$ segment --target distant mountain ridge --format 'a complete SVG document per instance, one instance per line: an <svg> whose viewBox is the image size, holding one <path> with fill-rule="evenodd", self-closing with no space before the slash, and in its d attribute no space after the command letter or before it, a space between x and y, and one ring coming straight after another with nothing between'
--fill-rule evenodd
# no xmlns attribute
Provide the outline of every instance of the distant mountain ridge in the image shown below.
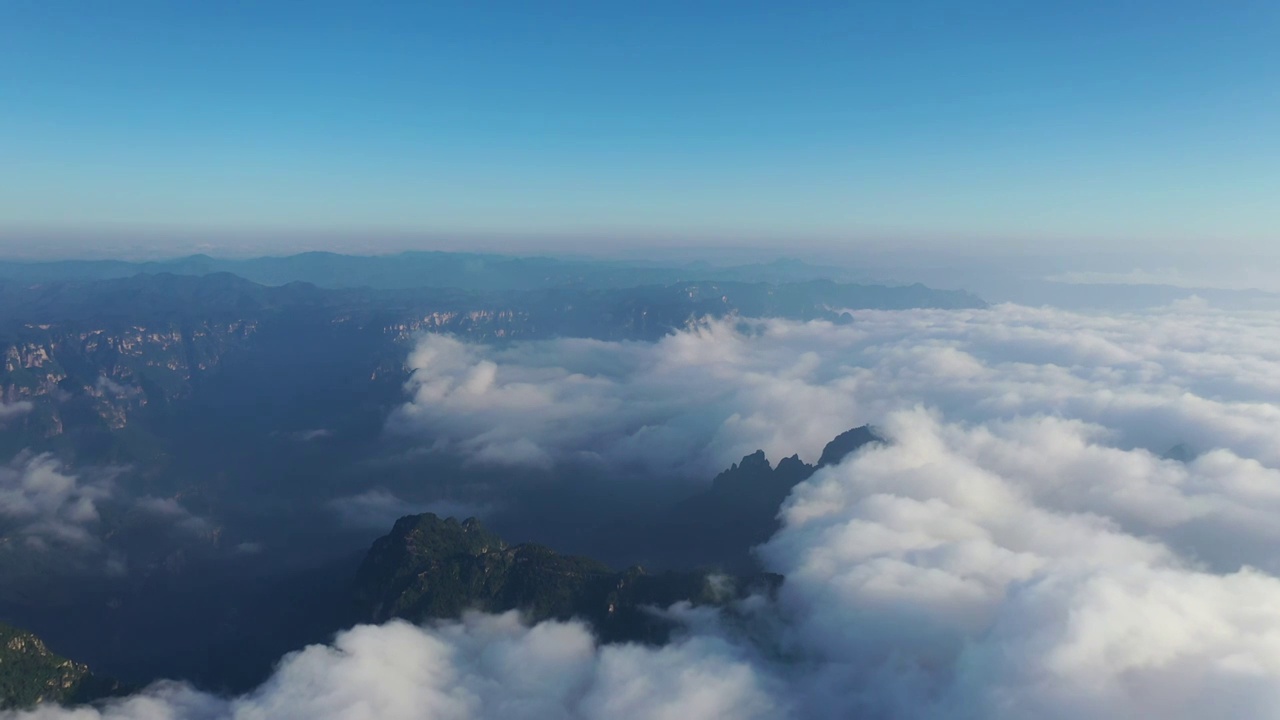
<svg viewBox="0 0 1280 720"><path fill-rule="evenodd" d="M283 285L263 285L228 272L197 275L163 273L94 280L77 279L36 281L0 277L0 329L20 323L43 323L109 318L139 322L295 307L327 308L343 312L404 311L501 308L532 317L547 309L570 316L547 329L552 332L575 332L570 319L582 319L582 309L603 305L604 318L624 319L628 310L679 310L678 317L735 313L752 317L786 317L796 319L839 319L841 311L861 309L982 308L986 302L965 291L937 290L920 285L888 286L854 284L823 280L778 283L702 280L611 288L565 287L512 291L480 291L429 285L406 289L328 288L297 280ZM550 324L553 318L538 318Z"/></svg>
<svg viewBox="0 0 1280 720"><path fill-rule="evenodd" d="M225 272L270 286L302 281L328 288L408 289L422 287L449 287L486 292L574 287L603 289L704 280L752 282L790 282L823 279L852 282L863 277L846 269L814 265L790 259L725 267L702 262L664 266L654 263L434 251L413 251L386 255L367 256L320 252L306 252L287 256L229 259L198 255L161 261L133 262L113 260L0 261L0 277L36 282L122 278L142 273L168 273L197 276Z"/></svg>

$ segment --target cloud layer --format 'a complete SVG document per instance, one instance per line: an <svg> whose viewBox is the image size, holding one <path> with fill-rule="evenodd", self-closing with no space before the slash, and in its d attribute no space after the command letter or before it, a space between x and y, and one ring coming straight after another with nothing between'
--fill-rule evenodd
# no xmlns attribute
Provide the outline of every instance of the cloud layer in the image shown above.
<svg viewBox="0 0 1280 720"><path fill-rule="evenodd" d="M835 433L870 420L892 441L862 451L801 484L782 509L783 528L759 552L765 567L786 577L776 601L753 597L725 615L676 607L687 632L668 647L598 646L579 623L544 623L529 629L512 616L474 616L435 627L360 627L286 658L270 682L246 696L224 700L171 684L78 716L82 718L753 718L1134 718L1273 718L1280 712L1280 421L1280 313L1225 313L1191 304L1143 315L1091 316L1010 306L981 311L857 312L852 326L758 320L711 323L652 344L557 341L494 349L429 336L413 356L412 400L393 419L393 426L480 462L553 464L592 452L602 461L640 461L659 450L667 460L650 466L691 472L763 446L775 459L796 450L811 460ZM1180 441L1194 450L1185 461L1161 456ZM36 717L65 717L64 710L44 709Z"/></svg>
<svg viewBox="0 0 1280 720"><path fill-rule="evenodd" d="M32 403L28 401L22 401L6 402L0 399L0 424L4 423L8 420L25 414L31 411L34 407Z"/></svg>
<svg viewBox="0 0 1280 720"><path fill-rule="evenodd" d="M895 444L867 450L840 466L821 472L797 490L785 508L783 530L761 550L771 568L787 575L781 602L790 641L804 657L817 658L828 677L814 688L820 707L858 707L874 717L1202 718L1231 707L1231 717L1272 717L1280 705L1280 579L1250 564L1275 548L1277 475L1223 450L1186 465L1139 450L1122 450L1099 443L1101 428L1045 416L978 426L950 424L923 410L892 415L884 428Z"/></svg>
<svg viewBox="0 0 1280 720"><path fill-rule="evenodd" d="M444 336L426 335L410 358L409 401L390 420L391 427L483 463L549 466L566 459L595 457L614 467L638 464L649 469L705 477L760 447L774 459L797 452L812 462L830 437L855 425L879 421L893 411L926 403L953 419L983 421L1046 413L1098 423L1113 432L1116 444L1164 451L1183 441L1199 451L1221 446L1275 465L1280 464L1280 446L1274 442L1280 422L1280 313L1223 313L1193 303L1150 314L1104 317L1005 305L989 310L856 311L852 325L772 320L710 322L651 344L560 339L498 348L466 344Z"/></svg>
<svg viewBox="0 0 1280 720"><path fill-rule="evenodd" d="M538 720L557 718L740 718L750 720L776 717L779 709L753 664L735 647L713 637L689 637L658 649L629 646L599 646L581 623L546 622L530 628L510 613L496 616L475 615L427 630L396 621L382 626L359 626L340 634L331 646L312 646L286 657L270 681L249 695L229 700L200 693L182 685L162 684L136 696L95 709L44 708L18 717L88 720L215 720L313 720L327 718L395 720L463 720L467 719Z"/></svg>
<svg viewBox="0 0 1280 720"><path fill-rule="evenodd" d="M60 461L48 454L33 454L25 451L0 468L0 536L17 537L31 545L42 546L50 542L75 546L84 546L95 542L91 530L99 521L99 504L112 494L110 477L86 481L68 472Z"/></svg>
<svg viewBox="0 0 1280 720"><path fill-rule="evenodd" d="M443 500L431 503L417 504L406 502L386 489L374 488L358 494L336 498L328 503L344 527L384 532L394 524L397 519L409 514L433 513L443 517L467 518L485 516L487 507Z"/></svg>
<svg viewBox="0 0 1280 720"><path fill-rule="evenodd" d="M124 538L156 531L190 540L206 538L217 529L210 520L193 514L174 498L130 497L118 481L127 468L115 466L93 466L72 468L51 453L35 453L24 449L0 468L0 549L18 561L8 567L10 574L21 572L47 577L62 573L96 573L104 570L111 574L125 573L127 552L121 547ZM155 550L155 540L143 540L141 546L135 538L134 549Z"/></svg>

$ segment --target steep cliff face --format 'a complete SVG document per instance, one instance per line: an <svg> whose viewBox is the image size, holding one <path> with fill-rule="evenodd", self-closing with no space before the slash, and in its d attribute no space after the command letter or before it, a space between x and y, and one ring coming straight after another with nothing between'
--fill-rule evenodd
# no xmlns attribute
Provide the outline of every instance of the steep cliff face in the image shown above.
<svg viewBox="0 0 1280 720"><path fill-rule="evenodd" d="M86 701L110 693L113 684L94 676L85 665L61 657L50 651L41 639L32 634L0 623L0 709L24 708L43 703L65 703Z"/></svg>
<svg viewBox="0 0 1280 720"><path fill-rule="evenodd" d="M189 324L47 323L22 325L7 344L0 344L0 399L9 404L29 403L29 411L16 419L22 428L41 437L50 437L66 431L68 423L97 422L109 429L123 429L139 411L151 405L161 405L190 396L199 376L216 368L227 354L247 347L257 328L254 320L222 322L206 321Z"/></svg>
<svg viewBox="0 0 1280 720"><path fill-rule="evenodd" d="M401 372L407 344L421 332L447 332L481 340L518 337L531 327L528 314L456 291L431 289L411 292L326 290L302 284L268 287L223 274L197 277L164 275L31 285L0 280L0 423L30 441L53 438L78 429L120 431L153 412L196 396L209 381L233 366L235 382L218 385L216 392L255 396L283 372L308 367L374 381Z"/></svg>
<svg viewBox="0 0 1280 720"><path fill-rule="evenodd" d="M628 529L629 535L640 536L646 530L655 531L647 544L658 557L679 558L685 565L710 566L741 572L757 566L751 551L775 534L779 528L778 511L793 489L820 469L835 464L865 446L882 440L870 426L862 426L842 433L826 445L817 466L806 463L794 454L772 465L761 449L748 455L715 477L709 488L675 505L664 516L650 522L646 527Z"/></svg>
<svg viewBox="0 0 1280 720"><path fill-rule="evenodd" d="M383 326L381 331L399 341L406 341L421 333L428 332L442 332L464 335L480 339L501 339L518 337L530 328L530 312L506 308L484 308L485 309L431 311L415 315L406 319L393 321Z"/></svg>

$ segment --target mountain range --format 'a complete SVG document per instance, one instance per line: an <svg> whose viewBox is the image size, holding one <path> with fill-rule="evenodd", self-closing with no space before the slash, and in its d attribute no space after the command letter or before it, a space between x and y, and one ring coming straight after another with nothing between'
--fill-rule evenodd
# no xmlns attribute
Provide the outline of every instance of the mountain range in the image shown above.
<svg viewBox="0 0 1280 720"><path fill-rule="evenodd" d="M549 468L475 466L462 456L425 449L432 439L384 432L391 413L405 402L406 361L421 333L443 333L488 346L557 338L651 341L711 318L783 318L849 324L859 309L984 307L969 293L855 284L813 266L790 262L732 268L645 265L452 254L359 258L321 254L247 262L192 258L165 263L0 263L0 480L9 506L0 508L0 619L36 632L42 640L17 630L10 704L78 697L84 665L136 687L161 677L180 677L221 692L239 692L261 681L281 655L354 623L403 618L417 622L455 616L465 608L524 611L531 619L581 617L604 639L660 642L670 626L645 608L678 602L723 603L748 591L768 592L778 580L762 572L750 550L775 532L779 505L796 484L876 437L867 427L840 436L813 466L793 456L773 466L762 452L752 453L708 483L695 478L646 476L621 497L607 467L569 462ZM46 647L76 659L69 665Z"/></svg>
<svg viewBox="0 0 1280 720"><path fill-rule="evenodd" d="M792 456L772 467L760 450L718 475L709 488L667 509L625 532L638 532L643 544L667 545L691 555L685 569L650 572L638 566L617 570L593 558L564 554L536 542L509 543L474 518L461 520L428 512L400 517L386 534L373 541L353 570L343 563L313 572L233 607L236 613L259 614L266 624L217 627L218 644L194 652L225 657L222 671L199 679L234 692L260 682L280 655L308 643L325 642L334 632L357 623L378 623L397 618L419 623L456 618L469 609L495 613L518 609L528 621L575 618L588 622L602 642L665 642L673 625L658 611L679 602L726 607L750 593L772 593L784 578L764 572L748 560L752 548L772 535L779 507L796 483L881 439L865 425L842 434L827 445L817 466L807 464ZM82 702L118 692L120 684L89 671L87 666L56 655L33 633L0 625L0 707L25 707L40 702ZM140 684L158 678L134 678ZM152 642L145 637L124 641Z"/></svg>
<svg viewBox="0 0 1280 720"><path fill-rule="evenodd" d="M115 279L0 280L0 402L8 411L0 415L8 430L0 451L42 446L46 440L76 430L97 437L71 443L82 449L101 445L102 433L121 430L148 415L154 424L172 424L171 406L207 391L220 397L295 398L307 387L340 388L354 398L380 398L403 381L406 343L420 332L441 332L487 342L563 337L652 340L705 318L732 316L850 321L848 310L926 307L982 307L982 301L964 292L931 290L922 286L886 287L844 284L823 280L779 284L710 281L605 289L582 287L490 292L424 286L416 289L325 288L301 282L269 287L221 271L208 275L141 274ZM154 444L143 429L134 444Z"/></svg>
<svg viewBox="0 0 1280 720"><path fill-rule="evenodd" d="M409 289L423 287L447 287L484 292L529 290L568 287L593 289L661 285L691 281L792 282L820 279L850 282L864 279L861 273L843 268L815 265L792 259L781 259L770 262L727 266L703 262L668 264L575 258L527 257L480 253L442 252L410 252L373 256L360 256L323 252L307 252L288 256L231 259L196 255L161 261L133 262L113 260L23 261L0 261L0 277L32 282L126 278L140 274L204 275L227 272L268 286L304 282L331 288Z"/></svg>

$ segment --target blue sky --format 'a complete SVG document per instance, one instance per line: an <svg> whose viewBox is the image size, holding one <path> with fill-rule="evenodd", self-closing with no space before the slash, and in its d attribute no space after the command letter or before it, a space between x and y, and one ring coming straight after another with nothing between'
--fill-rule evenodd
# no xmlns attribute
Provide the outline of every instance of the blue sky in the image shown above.
<svg viewBox="0 0 1280 720"><path fill-rule="evenodd" d="M199 231L204 238L328 235L534 238L587 237L644 243L646 238L851 245L881 241L976 247L1266 249L1280 238L1280 3L1183 1L762 3L740 2L220 2L0 0L0 251L39 237Z"/></svg>

